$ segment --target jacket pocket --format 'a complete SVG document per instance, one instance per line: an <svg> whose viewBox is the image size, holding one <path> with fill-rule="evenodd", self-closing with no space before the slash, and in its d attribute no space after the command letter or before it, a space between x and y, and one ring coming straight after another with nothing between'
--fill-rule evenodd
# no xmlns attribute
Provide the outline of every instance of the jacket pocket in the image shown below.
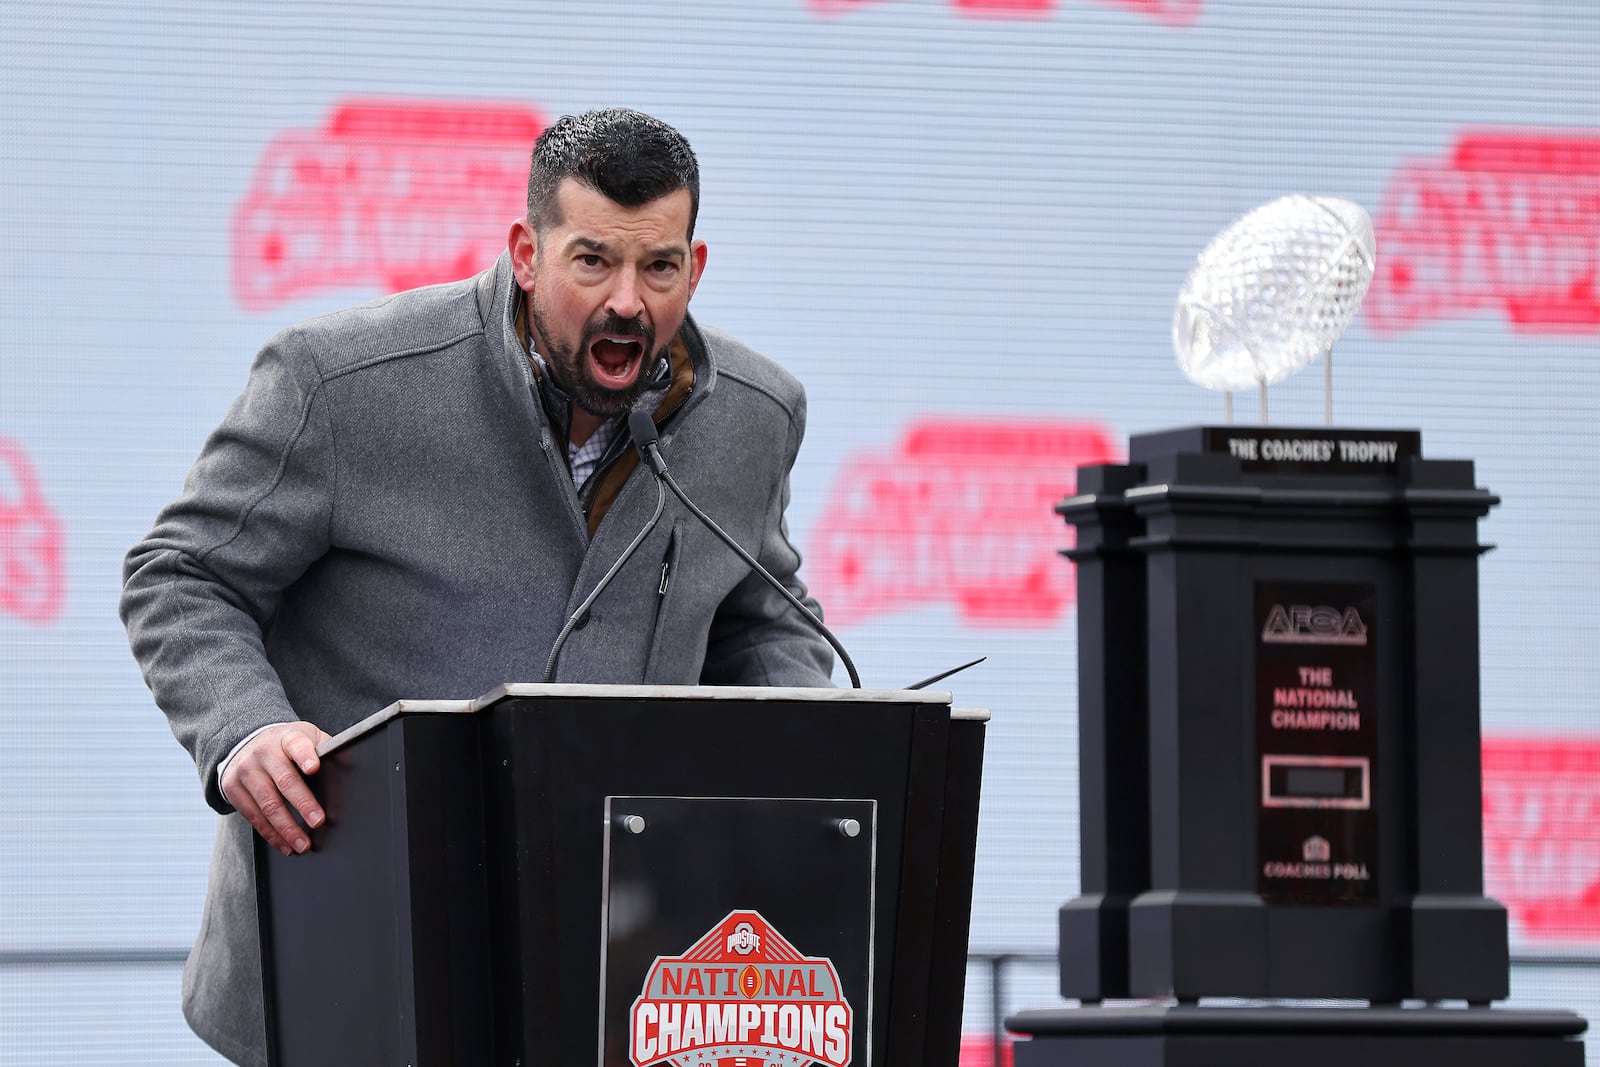
<svg viewBox="0 0 1600 1067"><path fill-rule="evenodd" d="M686 531L682 520L674 521L656 577L657 582L652 640L644 675L648 681L669 684L693 684L694 678L684 682L679 676L688 672L699 673L694 665L674 661L674 654L680 660L684 655L680 633L678 643L674 644L670 624L672 606L676 601L680 565Z"/></svg>

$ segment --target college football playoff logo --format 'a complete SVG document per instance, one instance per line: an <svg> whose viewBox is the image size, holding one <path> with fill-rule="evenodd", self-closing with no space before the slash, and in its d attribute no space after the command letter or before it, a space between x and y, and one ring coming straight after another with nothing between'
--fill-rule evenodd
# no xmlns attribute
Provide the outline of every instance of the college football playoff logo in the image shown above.
<svg viewBox="0 0 1600 1067"><path fill-rule="evenodd" d="M830 959L804 956L755 911L732 911L680 957L657 957L631 1010L629 1028L629 1059L637 1067L768 1067L772 1063L792 1067L814 1062L843 1067L851 1062L852 1009L845 999L835 967Z"/></svg>

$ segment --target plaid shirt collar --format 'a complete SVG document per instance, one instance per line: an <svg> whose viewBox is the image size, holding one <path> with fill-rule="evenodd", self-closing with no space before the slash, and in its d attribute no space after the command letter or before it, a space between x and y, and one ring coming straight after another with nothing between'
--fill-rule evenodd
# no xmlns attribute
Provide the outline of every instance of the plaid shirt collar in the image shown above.
<svg viewBox="0 0 1600 1067"><path fill-rule="evenodd" d="M622 429L623 417L619 415L606 420L595 429L581 446L575 446L568 440L567 453L575 488L581 493L588 479L593 475L615 439Z"/></svg>

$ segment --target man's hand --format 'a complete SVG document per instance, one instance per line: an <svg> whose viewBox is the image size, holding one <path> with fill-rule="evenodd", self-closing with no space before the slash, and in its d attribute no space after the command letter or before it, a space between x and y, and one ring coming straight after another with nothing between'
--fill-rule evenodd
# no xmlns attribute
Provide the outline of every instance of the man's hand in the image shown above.
<svg viewBox="0 0 1600 1067"><path fill-rule="evenodd" d="M295 811L313 828L321 825L326 816L302 776L316 773L321 766L315 747L331 736L307 721L272 726L255 736L230 760L220 785L223 795L271 845L285 855L310 849L310 840L293 815Z"/></svg>

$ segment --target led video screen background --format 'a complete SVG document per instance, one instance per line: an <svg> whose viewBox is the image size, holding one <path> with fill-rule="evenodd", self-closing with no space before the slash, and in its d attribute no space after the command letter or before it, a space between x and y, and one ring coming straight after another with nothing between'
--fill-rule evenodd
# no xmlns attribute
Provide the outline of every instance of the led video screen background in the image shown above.
<svg viewBox="0 0 1600 1067"><path fill-rule="evenodd" d="M195 933L213 817L134 667L115 613L121 557L169 499L266 338L287 323L414 284L464 276L490 264L522 199L528 143L545 121L595 105L626 104L663 116L690 136L705 173L700 228L711 257L692 310L783 362L808 386L811 414L789 518L812 582L872 687L895 687L983 653L989 662L951 681L959 705L992 708L972 933L974 951L1053 952L1056 906L1076 894L1075 618L1066 529L1050 512L1081 464L1121 457L1129 433L1221 420L1222 401L1181 378L1168 340L1173 301L1196 252L1235 216L1290 191L1349 196L1377 218L1380 269L1365 310L1336 350L1335 417L1344 426L1421 429L1426 456L1476 459L1479 482L1504 498L1481 532L1497 549L1481 561L1486 828L1490 889L1512 908L1514 952L1568 963L1516 968L1516 1003L1600 1010L1600 870L1600 562L1594 429L1600 414L1600 16L1586 0L1255 2L1228 0L705 0L695 3L10 3L0 18L0 754L0 1064L215 1063L177 1017L178 960ZM1317 424L1322 376L1312 372L1272 390L1273 423ZM1053 1003L1053 977L1039 966L1012 983L1006 1009ZM968 1031L987 1026L987 990L969 982Z"/></svg>

